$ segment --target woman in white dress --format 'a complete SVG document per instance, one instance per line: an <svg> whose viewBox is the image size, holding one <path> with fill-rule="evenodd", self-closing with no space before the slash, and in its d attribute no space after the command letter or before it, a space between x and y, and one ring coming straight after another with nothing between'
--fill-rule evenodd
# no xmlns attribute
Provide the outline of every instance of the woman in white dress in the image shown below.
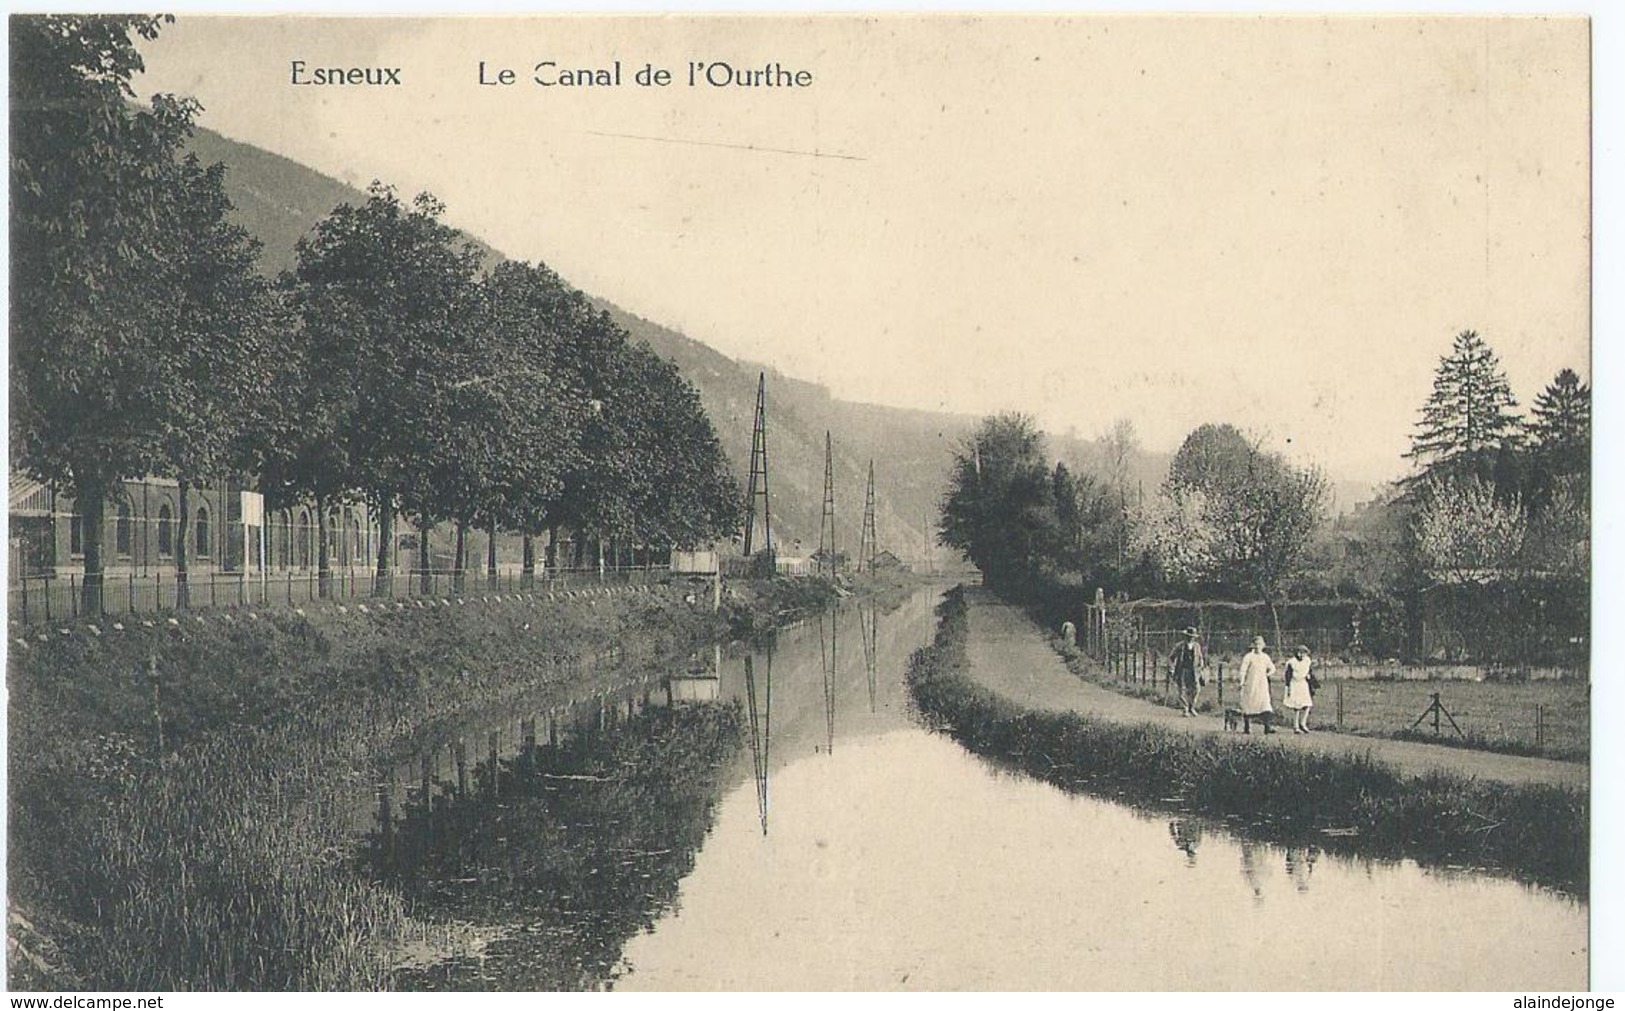
<svg viewBox="0 0 1625 1011"><path fill-rule="evenodd" d="M1272 733L1273 707L1268 679L1276 670L1272 660L1265 651L1265 640L1260 636L1253 639L1251 649L1242 659L1239 669L1241 684L1240 708L1243 719L1243 733L1250 733L1251 720L1257 719L1262 722L1266 734Z"/></svg>
<svg viewBox="0 0 1625 1011"><path fill-rule="evenodd" d="M1313 704L1313 698L1309 682L1309 676L1312 663L1308 647L1300 644L1296 649L1295 656L1284 663L1285 694L1282 705L1293 711L1294 724L1293 733L1309 733L1308 717Z"/></svg>

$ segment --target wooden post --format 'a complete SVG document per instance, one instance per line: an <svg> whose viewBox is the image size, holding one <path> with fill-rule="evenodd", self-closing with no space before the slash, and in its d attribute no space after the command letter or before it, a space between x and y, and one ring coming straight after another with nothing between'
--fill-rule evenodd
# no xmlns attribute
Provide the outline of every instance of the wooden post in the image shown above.
<svg viewBox="0 0 1625 1011"><path fill-rule="evenodd" d="M1219 661L1216 666L1217 672L1217 691L1218 705L1222 712L1224 705L1224 688L1225 682L1223 661Z"/></svg>
<svg viewBox="0 0 1625 1011"><path fill-rule="evenodd" d="M163 723L161 708L161 692L157 660L155 655L149 654L147 675L151 686L152 704L152 710L156 733L156 745L157 753L162 756L165 746Z"/></svg>
<svg viewBox="0 0 1625 1011"><path fill-rule="evenodd" d="M1536 747L1537 751L1543 750L1544 742L1544 704L1536 703Z"/></svg>
<svg viewBox="0 0 1625 1011"><path fill-rule="evenodd" d="M386 867L390 866L393 850L393 822L391 806L390 784L380 782L376 787L380 841L383 860Z"/></svg>
<svg viewBox="0 0 1625 1011"><path fill-rule="evenodd" d="M491 792L494 797L499 794L500 780L498 753L498 740L496 731L490 731L488 735L488 765L490 772L490 781Z"/></svg>
<svg viewBox="0 0 1625 1011"><path fill-rule="evenodd" d="M1336 725L1339 729L1343 729L1345 710L1344 683L1340 678L1336 683Z"/></svg>

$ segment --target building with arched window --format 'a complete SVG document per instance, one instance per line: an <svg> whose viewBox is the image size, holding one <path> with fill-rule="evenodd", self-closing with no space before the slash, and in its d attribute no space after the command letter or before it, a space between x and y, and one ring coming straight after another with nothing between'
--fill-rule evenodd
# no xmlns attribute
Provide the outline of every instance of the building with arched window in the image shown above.
<svg viewBox="0 0 1625 1011"><path fill-rule="evenodd" d="M199 559L206 559L210 557L214 545L211 535L209 511L207 507L199 505L196 509L192 518L195 532L195 543L194 547L195 557Z"/></svg>
<svg viewBox="0 0 1625 1011"><path fill-rule="evenodd" d="M170 505L166 503L159 506L157 520L157 552L160 558L171 558L174 554L174 517Z"/></svg>
<svg viewBox="0 0 1625 1011"><path fill-rule="evenodd" d="M150 478L124 482L104 505L102 538L104 570L109 578L156 577L174 571L181 536L187 537L188 570L198 577L260 573L261 527L244 525L243 487L234 485L189 487L187 530L181 531L179 485L172 479ZM85 529L73 496L14 473L10 481L11 579L64 577L84 572ZM311 507L263 511L265 567L268 572L314 570L317 562L317 524ZM330 565L335 568L361 568L376 564L377 527L364 504L335 508L330 525Z"/></svg>
<svg viewBox="0 0 1625 1011"><path fill-rule="evenodd" d="M114 540L116 557L127 558L131 556L132 550L132 515L130 507L127 502L120 501L117 506L115 524L115 535Z"/></svg>

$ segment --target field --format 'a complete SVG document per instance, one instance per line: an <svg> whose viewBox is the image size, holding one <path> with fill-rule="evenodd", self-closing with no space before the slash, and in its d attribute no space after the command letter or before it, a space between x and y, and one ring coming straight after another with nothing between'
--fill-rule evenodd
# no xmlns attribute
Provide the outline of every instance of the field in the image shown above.
<svg viewBox="0 0 1625 1011"><path fill-rule="evenodd" d="M1342 730L1384 736L1402 735L1431 704L1431 697L1436 691L1444 708L1459 726L1468 743L1497 750L1573 759L1589 758L1590 726L1589 685L1579 681L1535 681L1519 683L1477 681L1340 679L1333 673L1317 696L1313 722L1328 727L1338 723L1338 692L1342 691ZM1447 719L1440 717L1441 737L1458 740ZM1413 733L1433 738L1431 715Z"/></svg>
<svg viewBox="0 0 1625 1011"><path fill-rule="evenodd" d="M1585 761L1590 753L1590 694L1587 682L1571 680L1490 681L1421 676L1421 669L1405 669L1392 676L1370 676L1370 668L1345 668L1329 665L1317 668L1324 683L1317 696L1311 725L1365 735L1421 739L1503 752ZM1098 669L1089 676L1105 685L1137 695L1172 700L1173 692L1160 669L1150 676L1133 665L1126 672L1120 667L1109 672ZM1430 706L1436 691L1444 710L1460 729L1459 735L1452 729L1450 719L1440 714L1440 734L1435 738L1431 714L1413 729L1413 725ZM1223 694L1227 704L1235 699L1240 687L1233 681L1234 663L1226 662ZM1202 694L1203 706L1218 707L1219 693L1214 678ZM1272 680L1272 695L1279 710L1283 689L1278 680Z"/></svg>

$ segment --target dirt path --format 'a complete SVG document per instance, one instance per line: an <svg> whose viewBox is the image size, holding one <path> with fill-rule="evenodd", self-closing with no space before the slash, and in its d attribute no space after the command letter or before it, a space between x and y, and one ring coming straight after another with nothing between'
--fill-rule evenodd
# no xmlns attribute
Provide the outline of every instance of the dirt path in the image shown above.
<svg viewBox="0 0 1625 1011"><path fill-rule="evenodd" d="M1013 702L1035 709L1070 710L1120 721L1150 723L1198 734L1225 734L1220 716L1207 714L1194 719L1182 718L1176 710L1099 687L1074 675L1045 640L1040 630L1017 608L979 588L966 587L969 627L967 646L971 677ZM1588 788L1591 768L1585 764L1319 731L1309 735L1296 735L1287 730L1266 738L1282 747L1307 748L1331 754L1368 754L1413 776L1438 771L1511 783L1552 783ZM1262 747L1266 739L1255 730L1252 738Z"/></svg>

